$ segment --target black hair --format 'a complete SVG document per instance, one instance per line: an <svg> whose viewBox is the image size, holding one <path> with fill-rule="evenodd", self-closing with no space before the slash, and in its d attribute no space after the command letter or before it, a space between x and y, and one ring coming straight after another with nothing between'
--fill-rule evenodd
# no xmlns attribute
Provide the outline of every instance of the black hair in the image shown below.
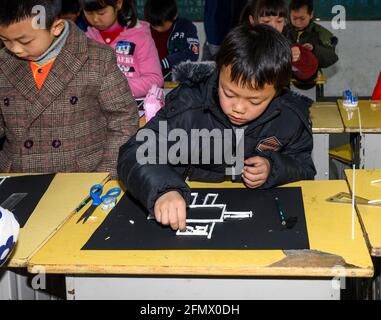
<svg viewBox="0 0 381 320"><path fill-rule="evenodd" d="M291 79L292 71L292 58L290 46L288 40L280 33L270 26L262 25L249 26L248 24L244 24L233 29L226 37L221 46L216 58L218 70L220 71L225 67L231 67L231 81L239 86L246 87L253 89L263 89L266 84L270 85L274 85L275 90L279 92L288 85Z"/></svg>
<svg viewBox="0 0 381 320"><path fill-rule="evenodd" d="M291 0L289 7L289 9L290 11L295 10L299 10L303 7L305 6L307 7L307 11L310 15L313 13L314 9L314 5L313 0Z"/></svg>
<svg viewBox="0 0 381 320"><path fill-rule="evenodd" d="M260 17L276 16L285 18L287 20L289 15L288 8L287 4L285 0L257 0L249 2L249 10L254 19L254 23L257 24Z"/></svg>
<svg viewBox="0 0 381 320"><path fill-rule="evenodd" d="M145 20L154 26L159 26L163 25L167 21L174 21L178 13L178 9L176 0L147 0L144 7L144 14Z"/></svg>
<svg viewBox="0 0 381 320"><path fill-rule="evenodd" d="M62 15L71 14L78 14L81 10L80 3L79 5L79 0L62 0L62 8L61 13Z"/></svg>
<svg viewBox="0 0 381 320"><path fill-rule="evenodd" d="M132 28L136 26L138 18L136 2L135 0L123 0L123 4L121 9L118 13L118 20L119 24L128 28ZM116 8L118 0L80 0L81 8L85 11L93 12L94 11L101 10L108 6L113 6L111 7Z"/></svg>
<svg viewBox="0 0 381 320"><path fill-rule="evenodd" d="M49 30L54 22L59 17L61 10L62 4L61 0L1 0L0 21L0 25L7 26L38 15L40 13L37 6L41 6L44 7L46 15L46 26Z"/></svg>
<svg viewBox="0 0 381 320"><path fill-rule="evenodd" d="M239 18L239 22L240 24L244 23L248 23L249 21L249 17L251 14L251 5L249 1L242 10L242 11Z"/></svg>

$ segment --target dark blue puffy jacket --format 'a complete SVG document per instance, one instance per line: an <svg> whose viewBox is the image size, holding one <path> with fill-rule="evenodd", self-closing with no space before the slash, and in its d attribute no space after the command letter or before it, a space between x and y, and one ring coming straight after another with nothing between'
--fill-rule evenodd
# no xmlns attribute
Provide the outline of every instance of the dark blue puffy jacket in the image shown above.
<svg viewBox="0 0 381 320"><path fill-rule="evenodd" d="M182 62L188 61L197 61L199 56L199 48L200 46L196 27L191 21L180 17L176 19L174 27L167 44L168 50L168 56L161 60L162 70L170 70L175 66Z"/></svg>
<svg viewBox="0 0 381 320"><path fill-rule="evenodd" d="M159 122L165 122L168 131L181 128L190 138L192 129L205 129L209 130L218 129L222 132L226 129L236 130L229 121L219 105L218 92L218 72L212 67L205 68L205 64L184 63L188 79L182 79L182 84L177 88L167 95L165 108L158 112L156 116L148 122L144 129L150 129L156 138L146 151L154 152L151 161L157 164L140 164L137 160L137 150L145 144L137 140L136 135L127 142L120 150L118 165L118 172L119 176L131 194L135 197L152 213L155 201L163 194L172 190L178 190L189 205L190 197L190 190L185 181L220 182L233 178L226 175L226 170L229 165L216 159L211 151L211 164L194 164L191 159L195 153L194 149L189 151L188 158L189 164L160 164L160 160L168 156L168 151L177 141L164 141L169 145L160 156L159 151L159 134ZM255 156L267 157L271 164L271 171L267 181L261 188L265 189L300 180L308 180L313 179L316 173L311 154L313 147L313 142L309 110L312 100L285 89L272 101L264 113L245 127L244 142L244 155L245 159ZM201 160L205 149L200 142L198 151ZM213 142L207 151L213 150ZM190 146L192 141L188 141L186 145Z"/></svg>

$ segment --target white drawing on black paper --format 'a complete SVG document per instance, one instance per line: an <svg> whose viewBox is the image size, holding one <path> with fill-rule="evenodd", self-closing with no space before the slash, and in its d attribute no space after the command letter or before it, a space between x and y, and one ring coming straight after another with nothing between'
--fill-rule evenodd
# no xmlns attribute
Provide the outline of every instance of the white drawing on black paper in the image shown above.
<svg viewBox="0 0 381 320"><path fill-rule="evenodd" d="M188 216L186 221L187 223L186 231L177 231L176 236L186 236L205 237L210 240L216 225L220 224L228 220L249 219L253 217L253 211L227 211L227 204L215 204L219 195L212 193L207 194L202 204L198 204L199 194L197 193L191 193L192 199L191 205L189 207ZM202 210L207 210L204 216Z"/></svg>

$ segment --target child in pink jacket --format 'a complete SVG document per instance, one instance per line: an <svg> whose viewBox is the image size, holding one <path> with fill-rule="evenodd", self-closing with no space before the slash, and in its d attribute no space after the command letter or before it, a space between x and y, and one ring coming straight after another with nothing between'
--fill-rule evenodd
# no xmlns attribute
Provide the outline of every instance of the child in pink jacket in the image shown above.
<svg viewBox="0 0 381 320"><path fill-rule="evenodd" d="M86 33L88 37L98 42L106 44L110 46L116 50L118 66L127 77L132 92L135 98L141 98L146 96L151 87L155 84L160 87L164 84L158 53L151 35L149 23L137 20L137 13L135 0L80 0L87 22L91 25Z"/></svg>

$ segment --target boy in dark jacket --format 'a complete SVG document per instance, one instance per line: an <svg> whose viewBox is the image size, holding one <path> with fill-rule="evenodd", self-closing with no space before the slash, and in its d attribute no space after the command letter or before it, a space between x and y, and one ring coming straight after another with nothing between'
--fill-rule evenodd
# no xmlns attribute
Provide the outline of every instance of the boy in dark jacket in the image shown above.
<svg viewBox="0 0 381 320"><path fill-rule="evenodd" d="M292 0L289 7L291 24L286 28L284 32L287 38L293 43L301 44L306 48L314 53L319 62L319 68L326 68L331 66L336 63L339 59L335 51L338 40L330 31L313 21L314 16L313 7L313 0Z"/></svg>
<svg viewBox="0 0 381 320"><path fill-rule="evenodd" d="M293 93L286 89L291 77L291 50L287 39L273 28L266 25L249 26L243 25L232 30L224 41L217 57L217 69L204 64L188 64L179 67L187 74L177 79L182 84L166 97L166 106L120 150L118 165L118 173L127 188L155 217L158 222L182 230L186 227L186 207L190 202L190 190L184 180L211 182L222 182L228 177L236 181L237 175L248 188L270 188L294 181L314 178L315 170L311 157L313 145L309 112L311 100ZM208 142L200 144L196 136L199 131L204 137L209 132L212 137Z"/></svg>
<svg viewBox="0 0 381 320"><path fill-rule="evenodd" d="M164 76L171 72L173 67L180 63L188 60L193 61L197 61L199 56L199 41L195 25L190 21L184 18L178 17L178 10L176 0L148 0L145 5L144 12L145 16L145 20L151 24L151 32L158 51Z"/></svg>

